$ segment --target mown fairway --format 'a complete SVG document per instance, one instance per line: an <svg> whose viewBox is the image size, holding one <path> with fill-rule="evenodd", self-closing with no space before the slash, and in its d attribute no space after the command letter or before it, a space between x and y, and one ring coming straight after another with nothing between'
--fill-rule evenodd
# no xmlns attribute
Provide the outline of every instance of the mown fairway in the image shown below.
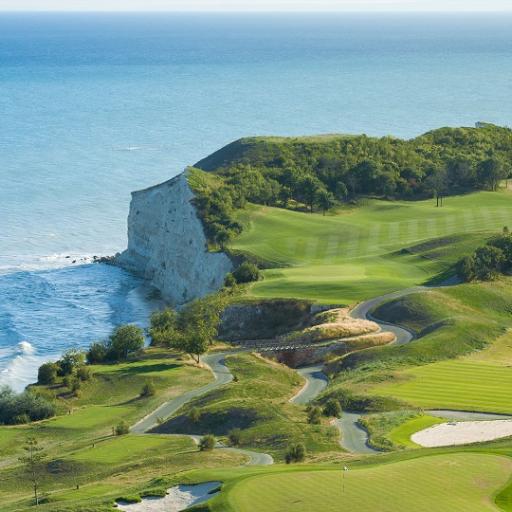
<svg viewBox="0 0 512 512"><path fill-rule="evenodd" d="M399 511L432 512L479 512L500 510L493 502L493 495L508 482L512 465L512 461L507 458L490 455L464 454L453 454L444 456L434 456L364 469L355 469L345 473L345 485L343 490L343 470L326 471L285 472L254 477L239 481L229 491L223 502L211 507L215 511L235 510L239 512L280 512L287 509L296 512L338 512L342 510L353 510L359 512L395 512Z"/></svg>
<svg viewBox="0 0 512 512"><path fill-rule="evenodd" d="M248 227L232 245L234 249L247 252L271 262L289 267L265 271L265 280L254 285L249 293L258 297L288 297L312 299L317 301L350 303L399 289L423 283L442 271L479 245L484 237L508 224L512 224L512 197L506 192L480 192L472 194L446 198L443 208L436 208L433 200L410 202L401 201L393 202L370 200L364 206L330 215L301 213L277 208L253 207L249 215ZM469 233L474 235L445 240L444 248L426 246L417 250L397 252L426 240Z"/></svg>
<svg viewBox="0 0 512 512"><path fill-rule="evenodd" d="M457 360L436 363L403 371L400 376L406 380L399 383L381 385L372 389L376 394L396 397L418 407L427 408L438 408L503 413L512 413L512 372L509 367L488 363L465 360Z"/></svg>

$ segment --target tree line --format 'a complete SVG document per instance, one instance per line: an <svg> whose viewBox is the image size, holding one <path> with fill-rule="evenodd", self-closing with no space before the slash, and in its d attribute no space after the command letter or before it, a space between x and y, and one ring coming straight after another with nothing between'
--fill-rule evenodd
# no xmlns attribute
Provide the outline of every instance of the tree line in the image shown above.
<svg viewBox="0 0 512 512"><path fill-rule="evenodd" d="M337 136L322 138L259 138L236 142L219 151L223 157L216 156L209 164L208 158L198 165L209 171L214 171L215 180L202 180L202 186L194 187L196 195L195 203L210 242L221 247L242 231L243 226L237 218L236 211L245 207L248 202L270 206L326 212L340 203L353 200L360 196L370 196L394 199L416 199L435 197L437 206L442 206L443 197L453 194L481 189L496 190L500 181L509 177L512 170L512 133L511 129L488 125L478 128L444 128L432 131L412 140L404 140L392 137L374 138L366 136Z"/></svg>

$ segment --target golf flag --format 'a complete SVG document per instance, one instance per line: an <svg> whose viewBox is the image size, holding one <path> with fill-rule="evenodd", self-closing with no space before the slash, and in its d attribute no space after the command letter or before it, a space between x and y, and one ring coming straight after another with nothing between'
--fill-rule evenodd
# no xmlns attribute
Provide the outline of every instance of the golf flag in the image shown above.
<svg viewBox="0 0 512 512"><path fill-rule="evenodd" d="M349 471L349 468L346 466L344 466L343 471Z"/></svg>

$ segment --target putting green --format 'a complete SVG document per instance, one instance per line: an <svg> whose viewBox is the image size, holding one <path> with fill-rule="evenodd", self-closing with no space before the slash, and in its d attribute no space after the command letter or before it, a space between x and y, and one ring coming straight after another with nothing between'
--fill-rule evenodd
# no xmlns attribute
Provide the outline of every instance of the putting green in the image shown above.
<svg viewBox="0 0 512 512"><path fill-rule="evenodd" d="M435 512L479 512L500 510L493 502L494 495L508 482L512 468L512 461L505 457L467 453L428 457L363 469L355 469L344 473L341 469L334 471L291 471L254 477L241 480L232 487L225 498L230 510L241 512L281 512L285 510L300 512L354 510L358 512L395 512L400 511ZM213 510L227 510L214 505Z"/></svg>
<svg viewBox="0 0 512 512"><path fill-rule="evenodd" d="M322 302L338 302L349 303L379 295L398 289L421 284L444 270L462 255L471 251L491 232L498 232L504 226L512 223L512 198L508 192L479 192L462 196L448 197L443 208L436 208L432 200L411 202L401 201L393 202L370 200L364 206L330 215L310 214L269 207L254 207L248 212L244 211L248 226L241 236L232 243L232 248L287 267L265 271L265 279L253 285L249 293L258 297L277 297L310 299ZM399 251L424 241L442 237L452 237L457 234L466 234L448 241L443 250L436 246L412 253Z"/></svg>

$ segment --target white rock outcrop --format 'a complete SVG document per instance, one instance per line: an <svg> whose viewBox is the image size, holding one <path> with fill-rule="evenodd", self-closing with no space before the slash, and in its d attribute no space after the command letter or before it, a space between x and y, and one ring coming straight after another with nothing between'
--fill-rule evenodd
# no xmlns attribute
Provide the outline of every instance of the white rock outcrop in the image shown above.
<svg viewBox="0 0 512 512"><path fill-rule="evenodd" d="M128 220L128 249L116 257L116 263L150 281L162 294L163 298L177 306L220 289L223 285L226 274L234 269L231 260L224 252L208 252L206 239L201 221L192 202L194 195L188 183L186 171L171 180L144 190L133 192Z"/></svg>

